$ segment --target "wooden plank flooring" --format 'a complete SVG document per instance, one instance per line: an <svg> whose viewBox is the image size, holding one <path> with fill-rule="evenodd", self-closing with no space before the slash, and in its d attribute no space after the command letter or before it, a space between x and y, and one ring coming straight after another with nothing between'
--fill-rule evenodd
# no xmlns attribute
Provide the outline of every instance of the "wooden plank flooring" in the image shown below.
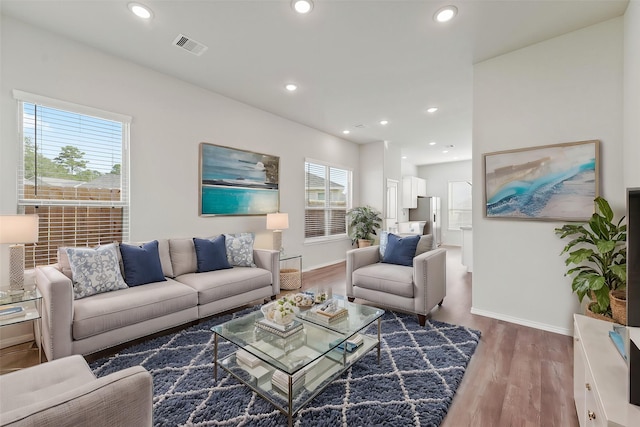
<svg viewBox="0 0 640 427"><path fill-rule="evenodd" d="M573 338L471 314L471 276L460 263L460 248L447 248L447 295L442 306L435 308L431 315L433 319L474 328L482 331L482 338L470 363L442 427L579 427L573 399ZM330 288L337 294L345 294L345 263L341 263L304 273L303 288L319 287ZM0 368L28 367L38 362L32 355L17 359L13 355L0 358ZM89 361L115 352L124 345L105 352L88 356ZM0 351L0 355L7 352L10 348Z"/></svg>
<svg viewBox="0 0 640 427"><path fill-rule="evenodd" d="M571 337L556 334L498 320L471 314L471 275L460 263L460 248L447 247L447 295L442 306L432 311L431 318L480 330L483 334L480 343L470 363L442 427L579 427L573 399L573 341ZM345 263L304 273L303 287L331 287L336 294L344 294L345 278ZM355 300L361 304L367 301Z"/></svg>

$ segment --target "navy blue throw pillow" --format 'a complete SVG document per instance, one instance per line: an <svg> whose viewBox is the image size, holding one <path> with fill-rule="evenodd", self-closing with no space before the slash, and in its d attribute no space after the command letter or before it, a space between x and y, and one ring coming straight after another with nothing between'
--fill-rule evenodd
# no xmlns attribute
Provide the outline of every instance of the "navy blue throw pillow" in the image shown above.
<svg viewBox="0 0 640 427"><path fill-rule="evenodd" d="M220 235L211 240L205 239L193 238L197 260L197 273L232 268L228 261L225 243L225 235Z"/></svg>
<svg viewBox="0 0 640 427"><path fill-rule="evenodd" d="M401 237L390 233L388 236L387 244L382 262L387 263L408 266L412 266L417 246L420 239L420 235Z"/></svg>
<svg viewBox="0 0 640 427"><path fill-rule="evenodd" d="M154 240L141 246L137 246L124 244L119 245L124 267L125 282L131 287L155 282L166 281L163 272L159 256L158 241Z"/></svg>

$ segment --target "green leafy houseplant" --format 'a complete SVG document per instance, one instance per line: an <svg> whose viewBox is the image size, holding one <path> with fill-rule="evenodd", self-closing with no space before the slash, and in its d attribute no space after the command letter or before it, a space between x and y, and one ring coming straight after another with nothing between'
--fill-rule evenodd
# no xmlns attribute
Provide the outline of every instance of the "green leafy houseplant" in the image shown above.
<svg viewBox="0 0 640 427"><path fill-rule="evenodd" d="M626 285L626 236L627 226L622 224L624 216L616 223L612 222L614 215L608 202L602 197L595 198L596 210L587 224L568 224L554 230L560 238L571 238L570 242L565 246L561 254L569 253L564 263L568 266L575 265L564 274L573 276L572 288L581 303L585 295L594 295L597 303L590 306L592 312L611 317L611 312L609 292L618 289L624 289Z"/></svg>
<svg viewBox="0 0 640 427"><path fill-rule="evenodd" d="M362 207L357 207L350 210L347 213L349 224L349 233L353 244L357 244L359 240L366 240L373 241L373 236L377 235L376 230L381 228L382 221L380 212L369 206Z"/></svg>

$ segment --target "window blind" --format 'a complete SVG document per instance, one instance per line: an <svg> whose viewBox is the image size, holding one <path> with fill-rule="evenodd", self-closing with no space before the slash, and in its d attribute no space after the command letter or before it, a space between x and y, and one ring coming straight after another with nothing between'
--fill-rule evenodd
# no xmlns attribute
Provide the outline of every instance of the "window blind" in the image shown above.
<svg viewBox="0 0 640 427"><path fill-rule="evenodd" d="M320 239L329 237L346 235L346 211L350 208L351 192L351 171L329 165L306 161L305 166L305 239Z"/></svg>
<svg viewBox="0 0 640 427"><path fill-rule="evenodd" d="M38 214L40 219L38 243L25 246L25 268L57 262L57 249L61 246L90 246L128 239L128 153L129 121L127 117L90 108L28 94L18 93L25 99L20 99L22 156L18 177L18 200L19 210L29 214Z"/></svg>

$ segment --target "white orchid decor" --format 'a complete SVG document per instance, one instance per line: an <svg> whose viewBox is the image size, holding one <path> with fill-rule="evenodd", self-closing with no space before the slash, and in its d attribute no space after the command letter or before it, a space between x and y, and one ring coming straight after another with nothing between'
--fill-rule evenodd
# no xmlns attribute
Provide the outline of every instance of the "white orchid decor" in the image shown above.
<svg viewBox="0 0 640 427"><path fill-rule="evenodd" d="M294 315L295 313L294 308L296 305L294 299L285 296L272 303L265 306L262 308L263 313L267 319L279 324L287 324L293 321Z"/></svg>

